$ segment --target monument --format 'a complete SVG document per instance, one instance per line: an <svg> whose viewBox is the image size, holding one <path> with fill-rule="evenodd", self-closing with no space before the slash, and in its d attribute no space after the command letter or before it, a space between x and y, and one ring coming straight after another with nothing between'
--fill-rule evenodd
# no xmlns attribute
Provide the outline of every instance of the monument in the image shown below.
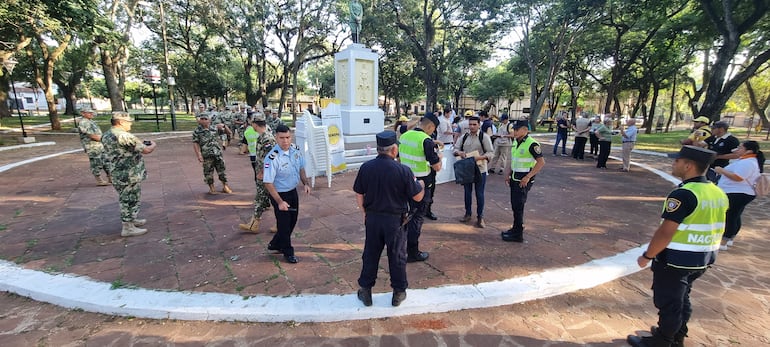
<svg viewBox="0 0 770 347"><path fill-rule="evenodd" d="M378 106L378 98L379 94L378 85L379 69L378 62L379 58L378 54L359 43L363 11L360 3L356 0L352 0L349 4L351 13L349 22L354 43L335 55L335 90L336 98L340 104L339 110L342 122L342 129L346 144L375 143L375 134L383 130L384 124L384 113Z"/></svg>

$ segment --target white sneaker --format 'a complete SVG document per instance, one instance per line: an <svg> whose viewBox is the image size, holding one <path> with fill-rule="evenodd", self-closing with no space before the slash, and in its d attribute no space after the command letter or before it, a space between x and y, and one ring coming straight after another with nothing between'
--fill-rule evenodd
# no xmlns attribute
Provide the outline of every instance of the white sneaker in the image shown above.
<svg viewBox="0 0 770 347"><path fill-rule="evenodd" d="M733 246L734 242L735 241L731 238L728 238L726 244L726 246Z"/></svg>
<svg viewBox="0 0 770 347"><path fill-rule="evenodd" d="M719 251L726 251L728 249L728 245L721 245L719 249L721 250Z"/></svg>

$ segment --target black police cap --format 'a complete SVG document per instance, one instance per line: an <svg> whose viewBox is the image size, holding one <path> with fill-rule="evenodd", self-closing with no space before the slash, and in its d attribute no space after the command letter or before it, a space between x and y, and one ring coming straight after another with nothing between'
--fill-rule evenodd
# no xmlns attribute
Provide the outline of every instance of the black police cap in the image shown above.
<svg viewBox="0 0 770 347"><path fill-rule="evenodd" d="M716 152L703 148L697 146L687 145L681 148L679 152L667 154L669 158L680 158L692 160L696 162L704 163L707 165L711 165L716 157Z"/></svg>
<svg viewBox="0 0 770 347"><path fill-rule="evenodd" d="M391 130L387 130L376 134L376 141L378 147L386 147L395 144L399 144L397 137L395 132Z"/></svg>
<svg viewBox="0 0 770 347"><path fill-rule="evenodd" d="M513 129L517 129L521 127L528 127L528 121L526 120L516 120L512 122L512 125Z"/></svg>
<svg viewBox="0 0 770 347"><path fill-rule="evenodd" d="M438 127L439 123L440 123L438 118L432 113L426 113L424 117L422 118L426 118L433 122L436 127Z"/></svg>

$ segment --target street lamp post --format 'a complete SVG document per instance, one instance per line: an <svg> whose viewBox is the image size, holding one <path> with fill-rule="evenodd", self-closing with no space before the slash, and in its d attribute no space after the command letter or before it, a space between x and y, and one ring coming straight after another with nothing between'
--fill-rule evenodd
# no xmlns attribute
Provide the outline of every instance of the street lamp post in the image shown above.
<svg viewBox="0 0 770 347"><path fill-rule="evenodd" d="M14 83L11 75L13 70L18 63L18 61L12 58L8 58L3 60L3 66L9 74L9 77L14 95L14 103L16 107L19 119L23 137L26 138L27 136L24 125L22 115L20 109L19 102Z"/></svg>
<svg viewBox="0 0 770 347"><path fill-rule="evenodd" d="M147 82L151 84L153 93L153 97L154 111L156 123L156 131L160 133L159 120L158 109L157 105L156 84L160 84L160 72L154 68L149 68L145 74L145 78Z"/></svg>

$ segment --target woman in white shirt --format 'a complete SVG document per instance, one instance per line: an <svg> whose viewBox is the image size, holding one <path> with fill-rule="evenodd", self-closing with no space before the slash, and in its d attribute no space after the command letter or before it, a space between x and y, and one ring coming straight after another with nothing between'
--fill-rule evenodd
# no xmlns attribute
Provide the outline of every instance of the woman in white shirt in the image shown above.
<svg viewBox="0 0 770 347"><path fill-rule="evenodd" d="M722 239L724 243L720 249L724 250L733 245L733 240L741 228L741 216L744 209L755 198L754 185L763 171L763 167L765 160L764 154L759 148L759 144L755 141L745 141L735 151L740 157L725 167L716 167L715 170L721 177L718 182L718 186L727 194L729 201L729 207L726 216L725 232Z"/></svg>

